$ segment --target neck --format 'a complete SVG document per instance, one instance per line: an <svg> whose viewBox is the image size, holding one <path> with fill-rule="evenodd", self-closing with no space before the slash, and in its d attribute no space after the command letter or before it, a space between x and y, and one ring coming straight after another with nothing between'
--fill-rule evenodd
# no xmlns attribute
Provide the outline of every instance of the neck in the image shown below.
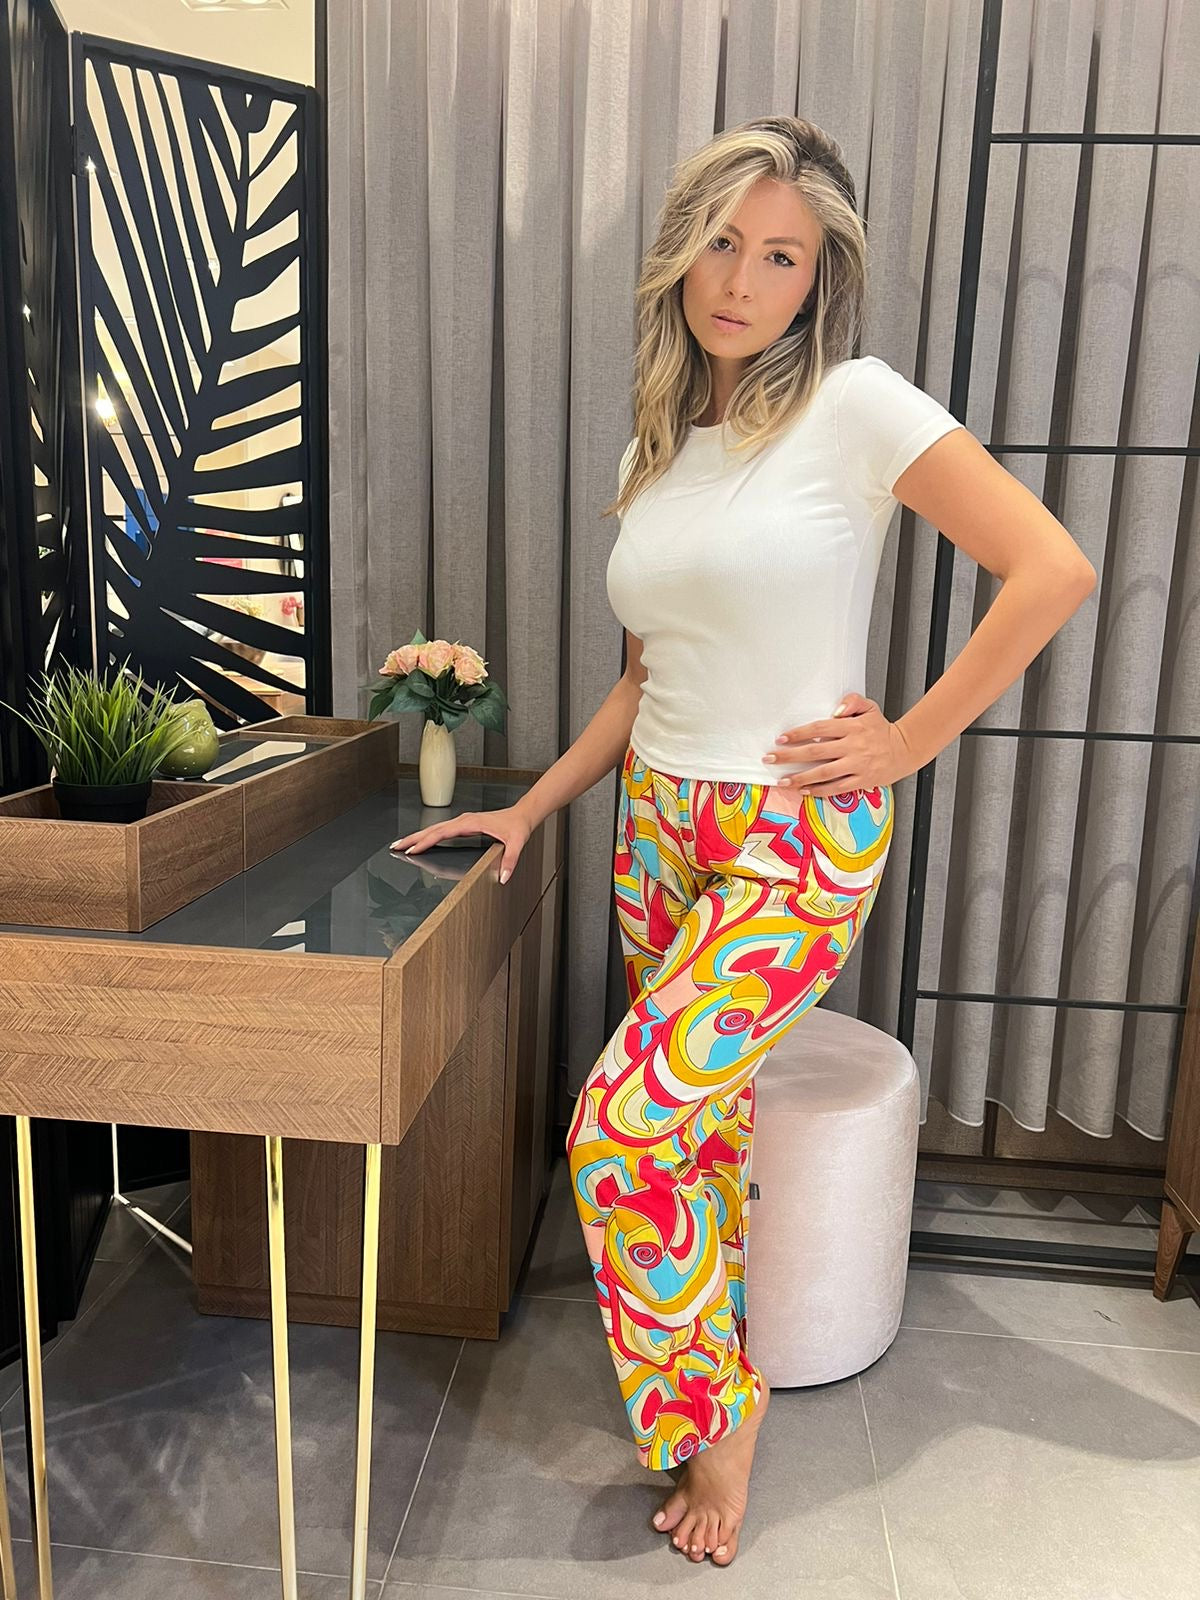
<svg viewBox="0 0 1200 1600"><path fill-rule="evenodd" d="M749 363L748 359L731 359L709 355L710 383L710 399L697 425L708 426L721 421L734 391Z"/></svg>

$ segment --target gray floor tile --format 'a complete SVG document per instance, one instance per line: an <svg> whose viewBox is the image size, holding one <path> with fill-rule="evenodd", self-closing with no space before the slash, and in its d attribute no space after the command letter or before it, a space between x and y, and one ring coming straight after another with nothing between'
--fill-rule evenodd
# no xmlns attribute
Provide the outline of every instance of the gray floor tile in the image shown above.
<svg viewBox="0 0 1200 1600"><path fill-rule="evenodd" d="M78 1337L65 1339L45 1368L52 1536L78 1546L269 1567L278 1561L274 1469L274 1406L269 1323L260 1319L201 1316L193 1309L190 1258L156 1238L119 1288L90 1314ZM352 1521L358 1330L293 1323L289 1328L298 1560L310 1572L349 1573ZM377 1351L369 1577L381 1579L459 1349L460 1340L381 1332ZM19 1394L1 1413L15 1535L28 1536L22 1409Z"/></svg>
<svg viewBox="0 0 1200 1600"><path fill-rule="evenodd" d="M1079 1278L1059 1279L1046 1272L1021 1273L1008 1265L988 1272L959 1271L927 1262L913 1262L908 1270L902 1324L905 1328L1075 1341L1200 1353L1200 1309L1192 1292L1178 1281L1166 1301L1156 1299L1149 1283L1134 1285Z"/></svg>
<svg viewBox="0 0 1200 1600"><path fill-rule="evenodd" d="M131 1263L115 1260L94 1259L88 1274L76 1317L62 1320L57 1333L42 1345L43 1366L63 1338L79 1328L88 1313L130 1269ZM0 1369L0 1408L21 1388L20 1359L15 1359Z"/></svg>
<svg viewBox="0 0 1200 1600"><path fill-rule="evenodd" d="M575 1206L571 1194L567 1161L561 1157L555 1161L541 1221L524 1278L519 1285L519 1292L533 1296L549 1296L581 1299L595 1304L593 1279Z"/></svg>
<svg viewBox="0 0 1200 1600"><path fill-rule="evenodd" d="M416 1583L388 1581L383 1587L381 1600L509 1600L514 1591L490 1589L473 1589ZM542 1597L523 1593L520 1600L559 1600L555 1595Z"/></svg>
<svg viewBox="0 0 1200 1600"><path fill-rule="evenodd" d="M113 1201L96 1255L97 1260L129 1262L139 1254L154 1233L150 1225L119 1202ZM172 1218L188 1198L190 1187L187 1181L128 1191L126 1198L158 1220L168 1224L178 1233L183 1231Z"/></svg>
<svg viewBox="0 0 1200 1600"><path fill-rule="evenodd" d="M121 1204L110 1209L74 1317L63 1317L58 1332L41 1346L43 1366L57 1343L78 1328L88 1313L128 1271L155 1232L138 1218L130 1218ZM184 1237L189 1237L178 1222L189 1214L186 1184L165 1184L157 1189L142 1190L148 1211ZM5 1405L21 1386L21 1362L14 1360L0 1370L0 1406ZM130 1228L136 1229L140 1242L134 1249Z"/></svg>
<svg viewBox="0 0 1200 1600"><path fill-rule="evenodd" d="M381 1600L509 1600L514 1591L491 1589L478 1589L396 1581L388 1581L383 1587ZM521 1600L559 1600L555 1595L542 1597L522 1593Z"/></svg>
<svg viewBox="0 0 1200 1600"><path fill-rule="evenodd" d="M1186 1286L1159 1303L1149 1289L1002 1267L966 1271L922 1260L910 1264L902 1329L888 1352L856 1380L777 1394L758 1452L749 1517L736 1564L739 1594L829 1600L895 1600L954 1600L1184 1600L1180 1530L1194 1528L1200 1495L1200 1314ZM52 1509L57 1600L273 1599L278 1593L269 1325L254 1319L198 1318L191 1306L189 1259L116 1207L77 1318L45 1347ZM507 1596L625 1600L685 1584L730 1587L719 1568L688 1563L647 1521L671 1481L637 1464L597 1311L589 1266L560 1156L529 1266L499 1342L466 1341L383 1592L372 1581L371 1600L491 1600ZM300 1565L318 1573L345 1573L349 1565L356 1332L290 1327ZM382 1577L460 1347L459 1341L381 1334L377 1375L370 1575ZM919 1182L915 1228L1154 1248L1155 1208L1145 1200ZM27 1533L21 1404L0 1375L14 1532ZM185 1238L191 1235L185 1185L134 1196ZM301 1579L302 1600L345 1595L345 1577Z"/></svg>
<svg viewBox="0 0 1200 1600"><path fill-rule="evenodd" d="M89 1270L76 1317L62 1322L60 1326L60 1336L65 1336L79 1328L86 1316L121 1280L133 1264L110 1260L95 1260Z"/></svg>
<svg viewBox="0 0 1200 1600"><path fill-rule="evenodd" d="M730 1576L710 1562L692 1564L649 1520L672 1484L668 1474L647 1472L637 1460L596 1306L553 1298L524 1298L515 1307L498 1342L492 1346L467 1341L386 1581L535 1595L630 1600L686 1586L689 1594L730 1595ZM802 1594L809 1600L895 1600L858 1384L852 1382L775 1395L757 1452L750 1509L735 1564L737 1592L754 1598Z"/></svg>
<svg viewBox="0 0 1200 1600"><path fill-rule="evenodd" d="M860 1378L902 1600L1171 1600L1189 1600L1196 1592L1190 1555L1200 1503L1200 1358L1196 1355L901 1330L889 1351Z"/></svg>
<svg viewBox="0 0 1200 1600"><path fill-rule="evenodd" d="M279 1600L282 1583L277 1571L104 1551L83 1550L70 1546L53 1545L51 1555L55 1600ZM298 1573L297 1584L300 1600L346 1600L346 1578ZM20 1595L33 1595L36 1573L31 1544L23 1541L13 1547ZM381 1586L372 1580L367 1587L368 1600L379 1600Z"/></svg>

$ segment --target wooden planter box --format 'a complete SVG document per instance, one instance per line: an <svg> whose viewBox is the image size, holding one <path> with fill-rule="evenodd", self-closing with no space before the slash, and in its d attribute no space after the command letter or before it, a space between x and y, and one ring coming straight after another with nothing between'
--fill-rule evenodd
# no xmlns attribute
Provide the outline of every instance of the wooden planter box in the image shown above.
<svg viewBox="0 0 1200 1600"><path fill-rule="evenodd" d="M319 746L267 770L228 782L158 780L153 783L147 817L132 823L64 821L49 783L0 798L0 919L16 924L139 932L320 826L396 777L399 732L395 721L286 716L231 730L221 736L222 756L233 747L289 737L322 741Z"/></svg>

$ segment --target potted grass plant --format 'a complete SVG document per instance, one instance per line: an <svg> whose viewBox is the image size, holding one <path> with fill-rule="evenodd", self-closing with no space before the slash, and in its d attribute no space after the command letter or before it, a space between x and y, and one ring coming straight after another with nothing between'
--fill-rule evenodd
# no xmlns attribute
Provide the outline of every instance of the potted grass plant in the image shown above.
<svg viewBox="0 0 1200 1600"><path fill-rule="evenodd" d="M140 675L129 670L127 660L114 673L98 678L69 664L44 675L36 688L31 715L9 706L34 731L52 767L51 785L63 820L122 822L137 821L146 815L153 778L161 762L179 745L194 737L172 696L157 685L151 693Z"/></svg>

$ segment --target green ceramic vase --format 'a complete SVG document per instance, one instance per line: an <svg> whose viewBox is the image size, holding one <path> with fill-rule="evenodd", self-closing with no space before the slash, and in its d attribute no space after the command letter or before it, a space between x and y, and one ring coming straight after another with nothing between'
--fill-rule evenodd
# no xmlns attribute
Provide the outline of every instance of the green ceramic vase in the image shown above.
<svg viewBox="0 0 1200 1600"><path fill-rule="evenodd" d="M171 778L195 778L201 776L212 766L220 751L219 738L206 703L197 697L179 703L174 715L185 726L191 737L178 745L161 761L158 771L159 775Z"/></svg>

